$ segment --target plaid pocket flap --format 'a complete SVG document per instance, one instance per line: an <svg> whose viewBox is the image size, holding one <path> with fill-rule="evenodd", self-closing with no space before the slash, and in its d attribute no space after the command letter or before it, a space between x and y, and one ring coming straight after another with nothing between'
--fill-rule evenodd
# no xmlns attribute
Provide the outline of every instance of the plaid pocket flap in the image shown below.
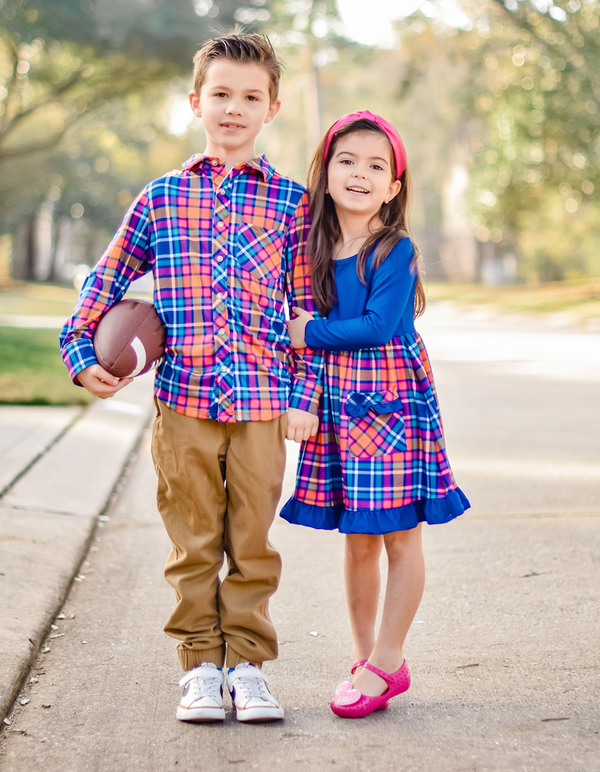
<svg viewBox="0 0 600 772"><path fill-rule="evenodd" d="M362 418L366 416L370 409L377 414L383 414L400 411L402 406L401 398L397 397L392 399L389 398L394 395L389 391L379 392L360 392L352 391L348 393L346 404L346 411L348 415L357 418Z"/></svg>

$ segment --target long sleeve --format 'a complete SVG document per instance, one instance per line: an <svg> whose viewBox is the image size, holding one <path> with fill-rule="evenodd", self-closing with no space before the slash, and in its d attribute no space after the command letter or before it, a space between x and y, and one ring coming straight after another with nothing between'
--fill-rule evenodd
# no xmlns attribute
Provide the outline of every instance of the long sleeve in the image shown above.
<svg viewBox="0 0 600 772"><path fill-rule="evenodd" d="M377 347L386 344L394 335L405 311L408 302L412 300L416 277L416 270L411 266L414 250L411 241L406 238L398 242L384 261L373 273L365 310L361 316L342 319L314 319L307 324L305 334L306 343L312 349L323 349L333 351L349 351ZM344 292L344 286L337 286L338 297Z"/></svg>
<svg viewBox="0 0 600 772"><path fill-rule="evenodd" d="M72 316L64 325L60 338L61 352L72 379L76 382L76 376L82 369L97 363L93 345L93 335L100 316L114 304L122 298L131 282L148 271L151 267L148 263L148 226L149 218L146 191L143 191L134 202L127 213L121 226L104 255L86 279L81 291L77 305Z"/></svg>
<svg viewBox="0 0 600 772"><path fill-rule="evenodd" d="M306 249L306 241L310 225L307 196L305 193L298 205L293 222L290 227L286 257L286 289L289 308L296 306L303 308L313 314L318 314L311 293L311 280ZM293 352L293 375L289 406L295 408L316 414L322 392L323 362L322 352L306 348Z"/></svg>

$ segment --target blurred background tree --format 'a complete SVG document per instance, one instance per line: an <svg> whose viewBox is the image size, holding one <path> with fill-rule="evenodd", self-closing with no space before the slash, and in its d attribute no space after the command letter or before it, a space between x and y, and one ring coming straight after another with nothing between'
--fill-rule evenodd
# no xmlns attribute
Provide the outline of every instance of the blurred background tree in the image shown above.
<svg viewBox="0 0 600 772"><path fill-rule="evenodd" d="M600 273L600 213L597 206L600 169L600 29L599 6L595 0L570 0L561 3L550 0L496 0L483 15L479 6L473 4L473 28L462 35L466 50L472 51L472 72L478 71L475 108L479 116L478 129L473 138L471 222L480 239L512 242L522 257L524 274L529 280L554 280Z"/></svg>
<svg viewBox="0 0 600 772"><path fill-rule="evenodd" d="M249 29L269 15L262 0L246 4L227 0L95 0L0 0L0 202L0 233L13 236L0 242L5 261L13 253L12 276L29 280L59 280L83 272L96 261L132 197L150 179L181 163L181 145L170 124L170 113L187 89L193 55L219 24L227 28L242 20Z"/></svg>
<svg viewBox="0 0 600 772"><path fill-rule="evenodd" d="M150 179L179 166L191 154L205 149L201 123L193 121L187 102L193 53L216 31L241 22L245 28L269 33L286 66L282 87L283 111L260 135L258 145L283 173L303 181L312 149L326 128L343 113L364 108L383 114L397 125L405 140L416 187L412 224L431 278L497 284L574 278L600 274L600 218L598 206L600 134L599 0L425 0L411 3L413 12L395 22L395 42L385 47L360 44L347 35L335 0L23 0L0 0L0 263L12 254L13 277L62 282L82 273L99 258L132 197Z"/></svg>

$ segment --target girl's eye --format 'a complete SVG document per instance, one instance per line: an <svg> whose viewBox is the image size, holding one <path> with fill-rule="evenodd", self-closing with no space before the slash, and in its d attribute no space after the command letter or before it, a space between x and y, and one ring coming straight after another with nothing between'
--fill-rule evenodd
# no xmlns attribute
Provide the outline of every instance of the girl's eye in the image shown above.
<svg viewBox="0 0 600 772"><path fill-rule="evenodd" d="M341 159L339 163L349 165L353 162L349 159Z"/></svg>
<svg viewBox="0 0 600 772"><path fill-rule="evenodd" d="M373 169L378 170L382 170L383 172L383 168L381 165L377 164L373 164L372 167Z"/></svg>

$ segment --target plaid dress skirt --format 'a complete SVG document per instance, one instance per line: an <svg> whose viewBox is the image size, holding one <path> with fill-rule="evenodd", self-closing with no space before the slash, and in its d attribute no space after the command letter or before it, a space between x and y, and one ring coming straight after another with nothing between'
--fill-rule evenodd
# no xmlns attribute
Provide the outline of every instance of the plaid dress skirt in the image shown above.
<svg viewBox="0 0 600 772"><path fill-rule="evenodd" d="M385 346L348 352L325 351L324 392L320 410L318 434L302 444L298 466L295 493L281 511L281 516L289 522L316 528L351 533L380 534L413 528L420 522L445 523L460 515L471 505L456 484L447 458L442 423L431 368L425 347L419 334L412 332L395 337Z"/></svg>

